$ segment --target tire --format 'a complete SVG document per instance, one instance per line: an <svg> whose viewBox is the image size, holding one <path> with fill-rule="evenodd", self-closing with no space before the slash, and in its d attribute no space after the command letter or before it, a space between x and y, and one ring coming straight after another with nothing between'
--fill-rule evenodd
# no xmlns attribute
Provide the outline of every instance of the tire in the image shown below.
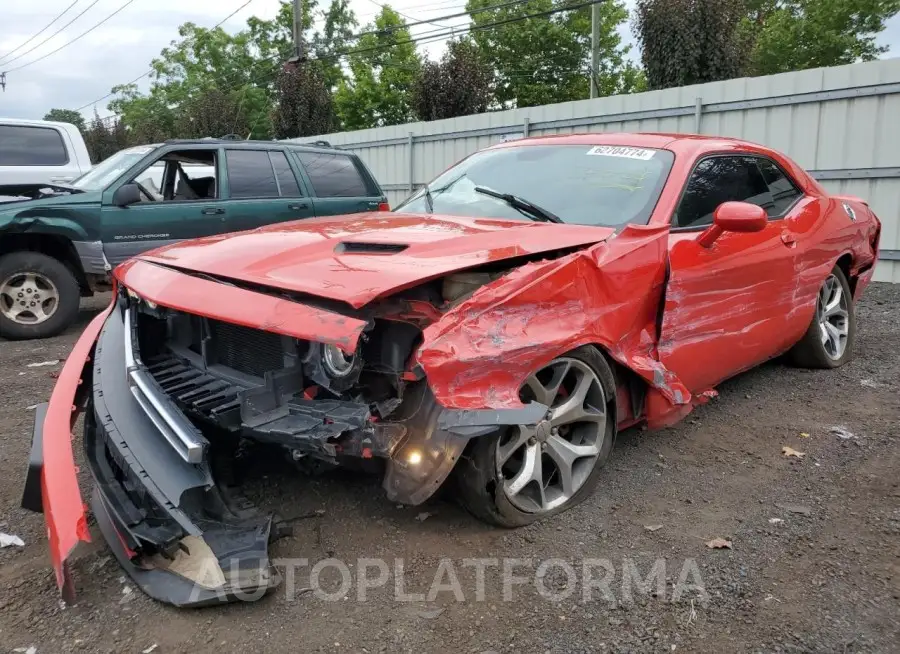
<svg viewBox="0 0 900 654"><path fill-rule="evenodd" d="M72 271L60 261L39 252L19 251L0 257L0 336L9 340L20 340L46 338L57 335L74 322L79 310L80 296L79 285ZM29 300L33 293L38 300ZM20 306L22 302L28 302L25 306ZM23 311L16 315L16 309Z"/></svg>
<svg viewBox="0 0 900 654"><path fill-rule="evenodd" d="M830 369L842 366L852 358L852 351L856 333L856 322L855 309L848 281L843 271L836 266L823 283L817 296L815 311L807 331L797 344L789 352L789 358L797 366L816 369ZM838 311L830 316L826 315L828 301L834 299L833 292L839 292ZM841 349L836 349L834 344L836 337L841 343ZM833 326L829 329L822 323L826 320ZM842 332L846 333L841 337Z"/></svg>
<svg viewBox="0 0 900 654"><path fill-rule="evenodd" d="M547 370L570 360L574 376L590 370L602 391L602 401L592 382L588 395L591 405L602 402L606 420L601 424L594 419L586 423L575 422L558 427L559 432L546 437L546 429L521 445L515 445L524 436L519 427L511 427L492 434L473 439L454 472L460 501L467 510L482 521L506 528L520 527L565 511L584 501L594 490L600 478L601 470L608 459L616 436L615 380L611 367L602 353L592 346L585 346L560 357L531 376L545 379ZM569 479L581 478L580 486L571 494L562 493L550 502L553 479L562 480L554 457L554 437L570 440L576 444L588 443L597 450L596 457L577 458ZM529 493L527 497L524 489L517 495L509 495L506 484L515 485L519 475L509 473L521 458L524 473L528 448L535 448L543 467L551 466L544 473L551 477L544 492L538 491L534 481L528 483ZM561 409L567 403L564 396L557 396L553 404ZM536 396L523 388L523 402ZM566 388L569 372L564 372L561 384ZM562 426L569 428L565 434Z"/></svg>

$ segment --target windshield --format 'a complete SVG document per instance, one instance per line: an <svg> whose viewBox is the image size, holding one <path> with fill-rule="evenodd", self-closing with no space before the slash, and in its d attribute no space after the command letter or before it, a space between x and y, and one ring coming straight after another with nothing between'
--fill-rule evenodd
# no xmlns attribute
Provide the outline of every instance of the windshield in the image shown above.
<svg viewBox="0 0 900 654"><path fill-rule="evenodd" d="M101 189L113 181L152 151L158 147L157 145L147 145L129 148L118 152L96 165L89 171L72 182L71 186L84 190Z"/></svg>
<svg viewBox="0 0 900 654"><path fill-rule="evenodd" d="M528 145L477 152L442 174L429 184L430 200L424 188L395 209L400 212L444 214L477 217L529 220L534 218L502 199L477 191L478 187L519 197L556 215L565 223L588 225L615 226L627 223L646 224L656 204L675 157L670 151L635 147L575 145L532 146Z"/></svg>

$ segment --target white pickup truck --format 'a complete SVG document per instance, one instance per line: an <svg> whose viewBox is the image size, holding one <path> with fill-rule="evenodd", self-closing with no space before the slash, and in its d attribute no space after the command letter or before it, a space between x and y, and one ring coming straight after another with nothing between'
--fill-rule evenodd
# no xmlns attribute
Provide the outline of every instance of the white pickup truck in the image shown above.
<svg viewBox="0 0 900 654"><path fill-rule="evenodd" d="M8 185L67 184L91 169L90 158L81 134L76 126L66 123L35 120L0 118L0 185Z"/></svg>

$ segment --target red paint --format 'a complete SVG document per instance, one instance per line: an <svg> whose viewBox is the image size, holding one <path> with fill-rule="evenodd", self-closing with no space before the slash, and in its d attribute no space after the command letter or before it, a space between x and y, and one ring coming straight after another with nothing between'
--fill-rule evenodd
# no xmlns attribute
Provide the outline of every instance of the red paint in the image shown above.
<svg viewBox="0 0 900 654"><path fill-rule="evenodd" d="M264 330L301 339L318 341L334 345L348 352L355 350L360 335L365 325L364 321L308 306L271 295L256 292L194 276L139 260L132 260L116 268L115 275L119 282L145 299L162 306L240 325Z"/></svg>
<svg viewBox="0 0 900 654"><path fill-rule="evenodd" d="M67 581L64 565L79 541L91 542L87 526L85 508L79 489L72 447L72 429L78 414L75 404L76 392L81 382L85 366L89 363L94 344L110 311L110 307L93 319L74 346L61 371L51 396L43 426L43 466L41 478L42 498L51 557L56 576L57 584L62 590Z"/></svg>

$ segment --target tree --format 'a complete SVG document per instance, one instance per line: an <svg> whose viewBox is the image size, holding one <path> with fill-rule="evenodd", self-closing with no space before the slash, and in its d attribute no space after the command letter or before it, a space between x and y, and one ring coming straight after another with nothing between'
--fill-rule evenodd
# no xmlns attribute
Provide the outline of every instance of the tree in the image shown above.
<svg viewBox="0 0 900 654"><path fill-rule="evenodd" d="M900 0L748 0L748 15L743 25L749 39L755 42L750 59L749 73L756 75L764 75L823 66L831 66L875 59L889 48L876 46L876 35L884 29L886 20L900 12Z"/></svg>
<svg viewBox="0 0 900 654"><path fill-rule="evenodd" d="M95 110L94 116L89 126L83 133L84 140L92 163L96 164L128 145L128 135L125 125L114 116L107 119L101 119Z"/></svg>
<svg viewBox="0 0 900 654"><path fill-rule="evenodd" d="M447 49L440 62L427 62L423 64L412 90L412 105L418 119L426 121L463 116L487 111L492 99L492 71L482 59L478 47L470 40L455 40L448 43Z"/></svg>
<svg viewBox="0 0 900 654"><path fill-rule="evenodd" d="M496 100L501 108L523 107L588 98L589 92L590 70L591 8L585 7L490 27L494 23L561 8L573 4L573 0L530 0L512 6L484 11L485 7L497 4L496 0L468 0L467 6L476 30L471 34L484 59L496 74ZM599 4L600 15L599 46L601 64L598 85L602 95L633 92L642 84L639 69L624 59L630 47L622 45L617 29L628 17L623 1L610 0Z"/></svg>
<svg viewBox="0 0 900 654"><path fill-rule="evenodd" d="M335 125L334 102L324 74L321 68L308 62L297 65L285 65L276 83L276 106L272 118L274 137L280 139L319 135L331 132Z"/></svg>
<svg viewBox="0 0 900 654"><path fill-rule="evenodd" d="M246 136L251 129L247 112L242 111L245 98L242 91L225 92L217 89L206 89L184 101L175 123L175 132L179 138L221 137L232 133Z"/></svg>
<svg viewBox="0 0 900 654"><path fill-rule="evenodd" d="M385 5L373 24L363 30L368 33L361 37L347 55L351 78L342 80L335 96L335 109L343 129L352 130L410 122L414 117L411 101L411 91L421 65L421 61L403 20L393 9Z"/></svg>
<svg viewBox="0 0 900 654"><path fill-rule="evenodd" d="M76 126L83 133L86 128L84 117L78 111L66 109L60 109L54 108L49 111L42 120L68 123Z"/></svg>
<svg viewBox="0 0 900 654"><path fill-rule="evenodd" d="M216 102L224 102L235 110L227 115L236 132L256 138L269 138L272 134L272 112L276 94L276 84L284 61L293 54L292 3L282 2L278 13L272 21L249 17L246 28L232 35L219 28L207 29L188 22L179 27L179 38L161 52L151 63L151 83L149 92L141 93L135 85L113 88L116 97L109 105L135 135L142 134L149 141L196 134L197 120L191 121L190 112L205 105L213 90L217 91ZM333 52L343 46L356 20L346 0L332 0L326 12L320 12L316 0L306 0L302 20L304 40L329 83L336 88L343 72ZM323 32L317 32L312 27L320 18L324 19ZM245 122L247 132L238 132L238 127ZM213 126L220 128L225 121L220 121Z"/></svg>
<svg viewBox="0 0 900 654"><path fill-rule="evenodd" d="M746 12L744 0L638 0L635 11L634 32L642 47L642 59L650 88L659 89L729 79L740 76L746 71L751 44L741 24Z"/></svg>

